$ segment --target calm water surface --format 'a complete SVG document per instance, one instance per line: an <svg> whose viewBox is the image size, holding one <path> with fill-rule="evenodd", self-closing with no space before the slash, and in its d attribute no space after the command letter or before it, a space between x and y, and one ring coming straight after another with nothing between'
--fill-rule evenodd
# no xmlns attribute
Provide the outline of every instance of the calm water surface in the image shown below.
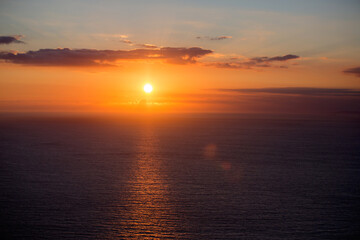
<svg viewBox="0 0 360 240"><path fill-rule="evenodd" d="M359 235L360 211L360 128L359 119L293 118L271 118L256 116L203 115L199 116L123 117L22 117L1 115L0 120L0 201L1 235L13 239L208 239L354 239Z"/></svg>

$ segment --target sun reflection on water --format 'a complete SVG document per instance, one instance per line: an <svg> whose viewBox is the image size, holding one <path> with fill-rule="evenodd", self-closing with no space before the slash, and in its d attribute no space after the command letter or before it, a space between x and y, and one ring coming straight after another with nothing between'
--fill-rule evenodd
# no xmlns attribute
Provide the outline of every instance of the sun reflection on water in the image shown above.
<svg viewBox="0 0 360 240"><path fill-rule="evenodd" d="M128 202L129 205L128 214L125 218L124 224L128 231L123 235L127 238L148 238L153 239L171 237L175 237L175 230L171 220L174 213L169 203L168 194L168 186L165 181L162 163L162 159L159 159L158 141L151 126L145 126L142 130L142 136L138 144L138 149L136 158L134 162L133 173L133 177L129 183L130 191Z"/></svg>

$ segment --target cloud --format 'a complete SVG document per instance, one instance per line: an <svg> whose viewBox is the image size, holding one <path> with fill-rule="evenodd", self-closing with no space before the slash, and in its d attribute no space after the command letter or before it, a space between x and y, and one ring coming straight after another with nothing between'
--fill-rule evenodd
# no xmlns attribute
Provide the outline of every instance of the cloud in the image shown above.
<svg viewBox="0 0 360 240"><path fill-rule="evenodd" d="M272 57L271 58L267 57L257 57L250 59L253 61L259 63L267 62L280 61L285 61L293 59L295 59L299 58L299 56L290 54L288 54L288 55Z"/></svg>
<svg viewBox="0 0 360 240"><path fill-rule="evenodd" d="M142 44L136 43L128 39L128 36L124 35L122 35L121 39L119 41L123 43L127 44L131 46L135 46L141 48L148 48L150 49L159 48L158 46L151 44Z"/></svg>
<svg viewBox="0 0 360 240"><path fill-rule="evenodd" d="M231 36L218 36L220 37L215 37L209 39L211 40L221 40L230 39L233 37Z"/></svg>
<svg viewBox="0 0 360 240"><path fill-rule="evenodd" d="M13 36L0 36L0 44L4 44L19 43L23 43L25 42L18 40L20 39L24 36L20 35L15 35Z"/></svg>
<svg viewBox="0 0 360 240"><path fill-rule="evenodd" d="M229 59L232 61L219 62L215 62L209 63L206 65L214 66L219 68L240 69L250 69L254 67L272 67L271 63L278 62L284 62L290 60L299 58L299 56L291 54L287 54L289 55L270 57L257 57L244 60L239 60L236 58ZM280 68L287 68L287 66L281 65Z"/></svg>
<svg viewBox="0 0 360 240"><path fill-rule="evenodd" d="M126 39L121 39L120 42L132 45L134 43L130 40Z"/></svg>
<svg viewBox="0 0 360 240"><path fill-rule="evenodd" d="M211 37L207 36L201 37L203 36L199 36L195 38L200 39L215 41L221 40L230 39L233 37L231 36L225 36Z"/></svg>
<svg viewBox="0 0 360 240"><path fill-rule="evenodd" d="M129 36L125 34L109 34L99 33L95 33L97 34L92 34L92 36L104 38L128 38Z"/></svg>
<svg viewBox="0 0 360 240"><path fill-rule="evenodd" d="M360 114L360 89L303 88L285 87L283 88L242 89L214 89L209 91L209 89L196 93L187 93L169 94L156 99L155 101L163 101L169 104L179 104L187 103L184 105L197 107L195 111L212 112L236 112L269 113L286 113L284 114L295 113L318 114L323 113L327 114L332 113L355 113Z"/></svg>
<svg viewBox="0 0 360 240"><path fill-rule="evenodd" d="M198 58L211 53L212 51L197 47L187 48L182 48L165 47L157 49L145 49L123 50L107 50L85 49L71 49L67 48L49 49L42 49L35 51L29 51L25 53L4 52L0 52L0 60L16 64L46 66L104 66L115 65L116 61L121 60L163 60L169 63L178 64L183 64L196 63Z"/></svg>
<svg viewBox="0 0 360 240"><path fill-rule="evenodd" d="M288 95L292 95L315 96L354 96L359 97L360 95L360 90L347 89L337 88L319 88L299 87L287 87L283 88L268 88L246 89L216 89L216 91L223 92L247 93L264 93L271 94Z"/></svg>
<svg viewBox="0 0 360 240"><path fill-rule="evenodd" d="M249 69L250 67L245 64L240 63L236 62L211 62L213 63L208 63L205 65L209 66L213 66L219 68L237 69Z"/></svg>
<svg viewBox="0 0 360 240"><path fill-rule="evenodd" d="M151 44L136 44L136 46L146 48L154 49L155 48L160 48L158 46Z"/></svg>
<svg viewBox="0 0 360 240"><path fill-rule="evenodd" d="M342 72L349 74L353 74L358 77L360 77L360 67L357 67L353 68L346 69Z"/></svg>

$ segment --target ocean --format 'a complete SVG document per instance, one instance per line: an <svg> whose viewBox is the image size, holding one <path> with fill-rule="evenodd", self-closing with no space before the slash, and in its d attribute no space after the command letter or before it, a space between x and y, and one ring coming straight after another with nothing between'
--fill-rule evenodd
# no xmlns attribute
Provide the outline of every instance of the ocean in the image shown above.
<svg viewBox="0 0 360 240"><path fill-rule="evenodd" d="M155 115L117 116L2 114L0 118L0 194L1 232L2 239L329 239L356 239L360 234L360 122L358 117L348 116L322 117L212 114L182 115Z"/></svg>

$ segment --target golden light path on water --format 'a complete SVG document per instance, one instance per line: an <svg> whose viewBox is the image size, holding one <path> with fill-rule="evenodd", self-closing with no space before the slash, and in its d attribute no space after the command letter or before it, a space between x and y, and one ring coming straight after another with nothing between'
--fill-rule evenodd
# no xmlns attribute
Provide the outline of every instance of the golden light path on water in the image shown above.
<svg viewBox="0 0 360 240"><path fill-rule="evenodd" d="M128 215L125 217L126 221L122 223L129 230L121 235L127 238L142 239L155 239L171 237L176 237L176 227L173 221L175 214L169 202L168 194L169 188L164 175L163 159L159 159L159 151L158 140L151 125L146 123L141 130L141 138L138 143L138 147L136 159L134 158L133 177L129 183L130 190Z"/></svg>

